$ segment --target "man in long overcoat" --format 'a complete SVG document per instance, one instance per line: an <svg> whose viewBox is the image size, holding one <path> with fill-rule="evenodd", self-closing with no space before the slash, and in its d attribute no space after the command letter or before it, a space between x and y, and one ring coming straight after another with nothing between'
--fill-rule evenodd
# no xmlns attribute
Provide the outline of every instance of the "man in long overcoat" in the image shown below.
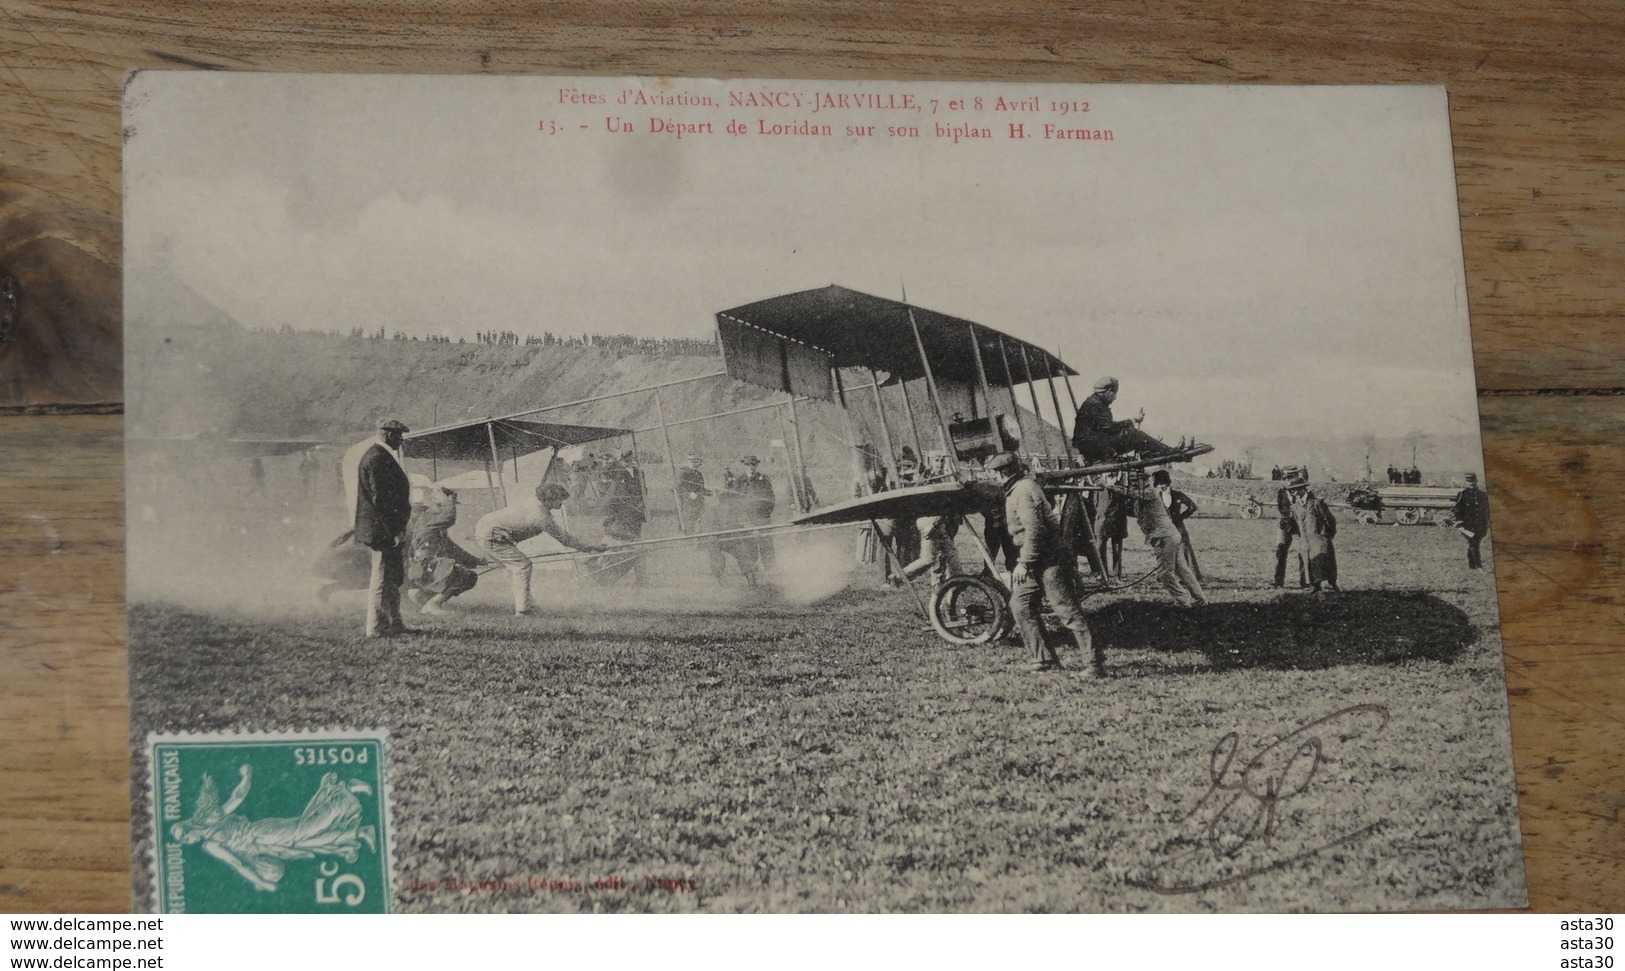
<svg viewBox="0 0 1625 971"><path fill-rule="evenodd" d="M1334 541L1337 523L1325 500L1309 489L1307 472L1301 469L1296 472L1285 493L1285 510L1290 518L1293 530L1302 540L1305 547L1308 584L1318 593L1324 586L1334 591L1338 590L1338 571ZM1278 580L1284 572L1285 555L1278 552Z"/></svg>

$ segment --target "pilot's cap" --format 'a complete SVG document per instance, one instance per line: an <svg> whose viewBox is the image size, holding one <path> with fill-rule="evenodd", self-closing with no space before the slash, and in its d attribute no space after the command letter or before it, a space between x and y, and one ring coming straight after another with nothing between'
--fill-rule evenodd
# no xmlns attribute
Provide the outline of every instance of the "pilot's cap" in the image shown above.
<svg viewBox="0 0 1625 971"><path fill-rule="evenodd" d="M757 456L753 455L746 455L740 460L742 464L750 466L755 466L759 465L759 460Z"/></svg>
<svg viewBox="0 0 1625 971"><path fill-rule="evenodd" d="M1119 386L1119 382L1115 377L1107 376L1103 376L1096 381L1093 386L1093 390L1098 391L1116 390Z"/></svg>
<svg viewBox="0 0 1625 971"><path fill-rule="evenodd" d="M1020 460L1014 452L999 452L987 460L984 467L989 470L999 472L1010 470L1020 470Z"/></svg>
<svg viewBox="0 0 1625 971"><path fill-rule="evenodd" d="M392 418L388 418L380 421L377 427L379 431L405 433L410 431L408 426L396 419Z"/></svg>

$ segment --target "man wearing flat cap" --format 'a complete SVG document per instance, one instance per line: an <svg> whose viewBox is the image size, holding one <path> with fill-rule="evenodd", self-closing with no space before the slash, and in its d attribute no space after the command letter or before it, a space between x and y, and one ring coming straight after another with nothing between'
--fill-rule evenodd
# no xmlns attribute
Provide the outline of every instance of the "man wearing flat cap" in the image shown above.
<svg viewBox="0 0 1625 971"><path fill-rule="evenodd" d="M378 435L362 453L356 470L355 541L371 550L371 572L365 632L368 637L388 636L406 631L400 612L401 587L405 581L405 538L411 514L411 485L402 465L399 451L409 428L397 419L387 419L379 423Z"/></svg>
<svg viewBox="0 0 1625 971"><path fill-rule="evenodd" d="M989 458L985 467L1001 476L1006 529L1018 555L1011 576L1010 605L1035 672L1057 670L1062 666L1058 654L1046 643L1041 617L1042 604L1047 598L1059 623L1071 634L1081 655L1090 657L1091 671L1097 677L1105 676L1104 651L1094 643L1080 604L1075 555L1065 547L1058 522L1037 480L1025 474L1017 455L1004 451Z"/></svg>
<svg viewBox="0 0 1625 971"><path fill-rule="evenodd" d="M1144 458L1160 457L1174 451L1165 444L1139 429L1144 417L1143 408L1134 419L1114 420L1111 407L1118 394L1119 383L1115 377L1103 377L1095 382L1093 391L1079 407L1075 418L1072 441L1074 447L1087 464L1102 462L1133 452Z"/></svg>

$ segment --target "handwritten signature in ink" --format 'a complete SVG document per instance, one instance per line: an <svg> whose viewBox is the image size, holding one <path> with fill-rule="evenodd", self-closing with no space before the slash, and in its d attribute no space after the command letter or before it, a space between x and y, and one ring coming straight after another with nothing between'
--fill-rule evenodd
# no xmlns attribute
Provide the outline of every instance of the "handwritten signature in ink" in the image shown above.
<svg viewBox="0 0 1625 971"><path fill-rule="evenodd" d="M1238 883L1363 837L1381 825L1380 821L1330 837L1318 836L1305 849L1301 838L1279 831L1284 804L1308 791L1329 754L1330 745L1354 736L1384 730L1391 716L1386 705L1353 705L1307 723L1267 745L1238 765L1242 740L1236 731L1224 735L1209 753L1209 787L1179 822L1198 821L1200 834L1196 848L1152 867L1146 887L1165 895L1193 893ZM1159 872L1203 860L1216 864L1241 864L1241 870L1208 879L1165 880Z"/></svg>

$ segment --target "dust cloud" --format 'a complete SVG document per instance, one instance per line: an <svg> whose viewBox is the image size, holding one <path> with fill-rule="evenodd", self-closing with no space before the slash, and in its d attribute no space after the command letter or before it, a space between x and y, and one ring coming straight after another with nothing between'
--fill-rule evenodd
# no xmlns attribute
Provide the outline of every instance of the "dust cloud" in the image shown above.
<svg viewBox="0 0 1625 971"><path fill-rule="evenodd" d="M331 589L326 601L317 595L330 581L317 575L316 562L348 526L337 486L306 498L298 487L297 456L264 459L258 483L247 471L247 460L228 457L193 465L185 476L168 468L131 468L128 502L128 600L133 604L165 604L210 614L278 620L360 617L365 608L365 578ZM733 557L725 558L722 577L715 579L703 540L646 548L641 586L631 572L611 580L600 568L606 561L574 555L538 559L531 586L540 608L588 615L601 612L695 613L760 607L774 603L796 606L814 605L851 587L878 582L878 568L854 558L857 527L780 534L772 538L777 567L755 588L748 586ZM451 624L457 614L502 615L513 608L506 571L494 567L482 575L475 589L449 602ZM471 535L479 510L465 507L451 536L467 549L477 551Z"/></svg>

